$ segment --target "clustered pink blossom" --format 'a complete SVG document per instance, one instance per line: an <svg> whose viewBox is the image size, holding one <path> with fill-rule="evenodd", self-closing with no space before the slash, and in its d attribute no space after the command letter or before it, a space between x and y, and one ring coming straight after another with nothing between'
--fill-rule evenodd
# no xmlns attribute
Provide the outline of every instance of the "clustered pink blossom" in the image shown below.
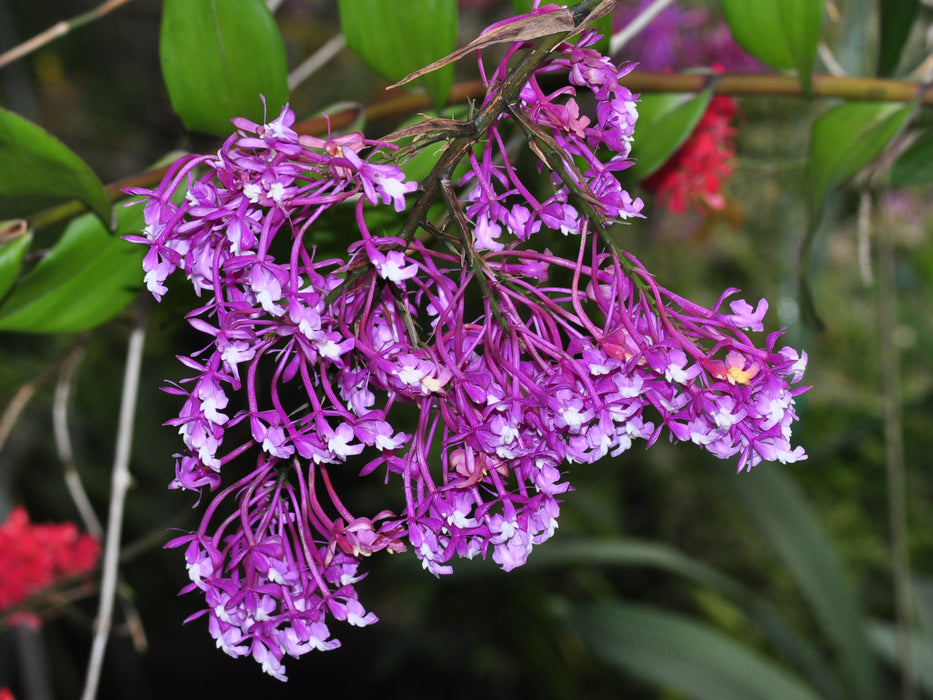
<svg viewBox="0 0 933 700"><path fill-rule="evenodd" d="M689 440L721 458L736 458L740 471L767 459L789 462L806 457L789 443L806 355L776 345L781 333L771 333L758 348L745 331L762 331L767 302L753 306L726 292L713 310L662 289L636 259L605 243L604 223L641 215L642 203L625 192L614 173L628 166L637 99L617 82L624 72L591 48L593 34L560 46L540 65L513 103L470 153L459 196L449 203L456 224L426 226L423 238L372 233L366 213L379 206L402 212L421 192L392 161L393 147L355 133L323 139L296 135L290 109L263 126L243 119L217 154L177 160L156 191L132 190L145 199L145 230L131 239L150 247L144 262L148 289L161 299L169 274L181 270L204 302L187 316L207 345L181 361L193 375L166 389L184 401L179 416L171 421L183 438L171 487L214 492L197 530L168 544L184 548L191 582L184 590L203 593L208 626L219 647L234 657L250 655L271 675L285 680L284 658L339 646L329 627L336 620L363 627L377 620L356 595L363 557L410 548L433 575L449 574L455 557L489 557L508 571L555 532L569 465L620 455L637 440ZM505 134L518 128L559 147L560 172L542 159L551 193L542 198L517 175ZM402 488L395 507L364 514L351 510L333 478L353 465ZM314 248L315 225L336 207L352 210L356 227L344 254L330 259ZM534 243L545 229L573 235L576 252L568 259ZM499 89L518 43L488 77L489 102ZM596 106L586 111L576 89L583 88ZM565 87L542 89L560 74L568 76Z"/></svg>

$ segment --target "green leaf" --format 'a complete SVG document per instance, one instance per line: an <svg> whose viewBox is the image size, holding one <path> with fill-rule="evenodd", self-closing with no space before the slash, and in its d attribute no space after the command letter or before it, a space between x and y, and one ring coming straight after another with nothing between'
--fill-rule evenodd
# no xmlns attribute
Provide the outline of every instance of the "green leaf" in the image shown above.
<svg viewBox="0 0 933 700"><path fill-rule="evenodd" d="M66 199L77 199L83 201L109 228L111 215L109 199L100 180L87 164L65 145L40 127L14 113L0 108L0 218L21 218Z"/></svg>
<svg viewBox="0 0 933 700"><path fill-rule="evenodd" d="M784 619L741 583L711 567L661 543L625 538L607 540L577 539L556 541L536 551L524 568L530 572L543 568L578 565L591 567L622 566L655 568L687 579L716 591L738 608L756 625L777 652L827 698L842 700L848 697L826 662L814 647L793 630Z"/></svg>
<svg viewBox="0 0 933 700"><path fill-rule="evenodd" d="M117 208L118 227L116 235L110 235L97 219L89 214L74 219L56 244L34 269L20 279L0 306L0 330L36 333L66 333L79 332L100 325L120 312L135 296L142 282L141 262L145 252L145 247L122 240L121 235L138 232L143 227L143 206Z"/></svg>
<svg viewBox="0 0 933 700"><path fill-rule="evenodd" d="M812 509L789 479L784 476L780 467L769 465L728 479L740 502L767 540L775 550L794 579L835 652L852 698L875 700L881 696L877 664L868 644L865 621L850 577Z"/></svg>
<svg viewBox="0 0 933 700"><path fill-rule="evenodd" d="M565 614L572 627L577 631L592 654L617 669L650 682L664 689L677 689L686 697L704 700L817 700L820 696L793 674L709 625L685 617L646 606L611 601L571 606Z"/></svg>
<svg viewBox="0 0 933 700"><path fill-rule="evenodd" d="M411 73L449 54L456 48L458 12L456 0L339 0L341 26L348 46L362 58L369 66L392 82L399 81ZM416 81L425 87L437 107L446 103L454 77L454 65L447 65L423 76Z"/></svg>
<svg viewBox="0 0 933 700"><path fill-rule="evenodd" d="M811 70L817 51L822 20L823 0L720 0L721 9L732 34L741 47L767 65L777 70L796 69L802 85L809 91Z"/></svg>
<svg viewBox="0 0 933 700"><path fill-rule="evenodd" d="M638 105L639 116L633 136L634 142L635 165L628 170L628 176L637 181L644 179L660 168L680 147L688 138L703 115L712 97L712 90L706 90L696 95L658 93L642 95Z"/></svg>
<svg viewBox="0 0 933 700"><path fill-rule="evenodd" d="M4 241L0 246L0 299L1 301L12 286L22 266L23 258L32 240L32 233L24 230L23 234Z"/></svg>
<svg viewBox="0 0 933 700"><path fill-rule="evenodd" d="M232 132L231 117L242 116L260 124L276 117L288 99L287 64L282 37L264 0L166 0L163 11L160 40L160 55L163 74L173 108L188 129L222 136ZM260 94L265 97L265 109L260 99Z"/></svg>
<svg viewBox="0 0 933 700"><path fill-rule="evenodd" d="M933 182L933 130L927 130L903 152L899 155L892 167L890 175L890 183L896 187L923 185Z"/></svg>
<svg viewBox="0 0 933 700"><path fill-rule="evenodd" d="M908 38L912 26L917 17L919 8L919 0L879 0L880 20L880 44L877 71L878 76L890 76L894 74L897 68L903 48Z"/></svg>
<svg viewBox="0 0 933 700"><path fill-rule="evenodd" d="M895 135L911 113L911 105L894 105L875 102L848 102L832 108L817 119L812 128L805 179L812 224L817 219L824 200L829 191L847 181L879 154Z"/></svg>
<svg viewBox="0 0 933 700"><path fill-rule="evenodd" d="M809 259L813 241L820 226L822 210L827 197L833 189L843 184L856 174L881 152L900 130L912 113L913 105L899 105L876 102L847 102L830 109L818 118L812 126L805 180L810 221L801 249L801 262L798 282L801 308L804 319L818 329L824 326L816 310L809 280Z"/></svg>

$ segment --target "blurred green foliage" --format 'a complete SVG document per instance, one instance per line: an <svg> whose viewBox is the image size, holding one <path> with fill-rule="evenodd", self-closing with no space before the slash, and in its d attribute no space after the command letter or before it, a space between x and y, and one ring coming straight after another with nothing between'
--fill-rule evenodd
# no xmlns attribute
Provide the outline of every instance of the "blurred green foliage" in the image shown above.
<svg viewBox="0 0 933 700"><path fill-rule="evenodd" d="M860 650L844 650L853 622L823 618L813 596L852 595L849 614L860 616L855 634L878 652L861 670L871 677L874 664L898 655L889 626L868 623L894 619L883 403L882 348L895 347L900 360L910 553L916 579L927 582L933 570L933 430L933 326L933 209L926 189L891 189L872 181L872 237L886 236L897 259L892 289L882 289L875 262L867 269L860 251L857 190L845 187L829 195L806 270L823 331L804 326L797 289L800 247L809 226L804 183L809 128L826 105L778 98L745 98L736 170L727 186L728 209L717 214L674 216L649 206L647 220L619 228L618 237L666 286L701 303L712 304L725 287L740 287L748 300L770 299L772 329L786 325L788 344L805 348L811 358L796 433L811 457L791 467L759 466L790 480L799 512L813 513L819 539L769 548L781 532L774 508L766 493L750 496L757 474L743 475L689 447L661 445L575 472L555 539L534 552L526 568L505 575L489 562L463 561L452 576L436 581L410 555L374 558L359 593L382 621L371 629L342 631L343 648L290 664L287 686L261 675L253 664L227 658L215 648L200 620L181 625L197 603L174 595L187 582L181 553L160 549L172 528L192 528L196 496L166 492L177 443L176 430L159 425L177 412L177 400L158 391L164 380L182 376L174 355L193 351L201 342L182 320L194 297L174 289L159 306L146 299L130 310L148 317L148 334L127 511L123 592L136 604L149 643L144 652L135 651L123 627L112 638L100 697L163 698L246 696L304 697L311 692L352 699L370 693L399 698L675 698L695 695L646 661L632 669L639 624L675 634L696 634L695 650L716 638L720 655L746 653L825 695L893 697L898 682L891 666L878 665L878 678L852 687ZM160 2L142 0L0 71L0 103L56 134L108 181L138 172L173 148L210 150L216 143L185 133L157 76ZM20 386L62 360L77 342L86 345L70 416L79 470L98 513L105 513L128 318L124 315L84 337L0 334L0 402L6 406ZM35 521L75 518L50 436L54 381L49 377L20 418L0 457L0 508L24 502ZM92 601L79 601L43 628L42 639L57 697L74 697L80 687L94 610ZM290 97L299 114L310 114L338 100L377 98L382 88L360 60L343 53L313 84ZM337 31L336 6L287 1L278 16L291 66ZM0 49L19 42L75 11L75 2L0 2ZM854 0L835 3L841 18L824 29L844 61L869 24ZM756 615L766 613L811 645L820 660L812 674L795 667ZM0 686L22 682L10 632L0 638ZM794 558L809 545L834 553L824 564L840 582L805 580L819 571ZM897 311L893 337L880 333L878 294L892 294ZM899 65L915 65L923 50L913 31ZM920 605L929 600L929 583L917 587ZM889 70L895 55L886 43L882 64ZM365 488L381 493L384 484L374 475ZM584 548L601 546L616 554L599 556ZM483 22L468 12L464 31ZM49 244L61 230L44 232Z"/></svg>

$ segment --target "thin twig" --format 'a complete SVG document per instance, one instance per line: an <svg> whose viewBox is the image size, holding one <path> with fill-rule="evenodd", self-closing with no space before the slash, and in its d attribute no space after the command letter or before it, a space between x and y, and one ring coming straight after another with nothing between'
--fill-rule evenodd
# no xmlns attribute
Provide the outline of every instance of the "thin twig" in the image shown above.
<svg viewBox="0 0 933 700"><path fill-rule="evenodd" d="M814 98L836 98L861 101L910 102L919 99L920 104L933 106L933 93L921 82L854 76L812 75L812 91L807 94L796 76L770 73L746 74L667 73L635 70L620 78L619 83L636 93L695 93L710 87L715 94L735 96L764 96Z"/></svg>
<svg viewBox="0 0 933 700"><path fill-rule="evenodd" d="M68 20L63 20L50 27L34 37L16 46L0 55L0 68L33 52L59 38L66 35L75 29L108 14L122 5L127 4L131 0L108 0L94 9L76 16Z"/></svg>
<svg viewBox="0 0 933 700"><path fill-rule="evenodd" d="M65 483L82 519L86 530L96 539L101 540L104 535L103 529L84 488L76 465L68 427L68 421L70 398L75 382L75 374L84 354L84 346L80 345L72 351L62 364L55 392L53 406L53 431L58 455L63 467ZM127 622L127 630L133 641L134 649L141 652L146 649L148 642L140 616L132 600L124 595L120 595L121 607ZM118 585L123 586L122 576Z"/></svg>
<svg viewBox="0 0 933 700"><path fill-rule="evenodd" d="M808 98L836 98L864 101L905 102L915 101L924 106L933 106L933 92L918 82L872 78L813 75L811 93L805 93L797 77L774 74L719 74L715 75L653 72L635 70L621 77L619 83L637 93L695 93L709 88L715 94L735 96L779 96ZM363 115L371 121L415 113L431 106L430 96L423 92L401 92L395 96L366 105L341 109L322 117L297 122L294 127L298 133L319 135L349 127ZM153 187L162 179L170 166L166 165L133 175L107 185L104 189L112 200L120 199L126 187ZM31 228L38 229L72 218L86 211L87 207L84 203L74 200L39 212L28 219ZM469 81L453 85L448 104L461 104L484 96L487 88L479 81Z"/></svg>
<svg viewBox="0 0 933 700"><path fill-rule="evenodd" d="M831 75L838 76L845 76L846 72L843 66L838 62L828 46L823 40L818 43L818 55Z"/></svg>
<svg viewBox="0 0 933 700"><path fill-rule="evenodd" d="M656 0L651 5L646 8L631 22L623 29L613 35L610 39L610 54L615 54L636 36L666 8L674 0Z"/></svg>
<svg viewBox="0 0 933 700"><path fill-rule="evenodd" d="M39 387L47 381L55 370L55 365L47 368L34 379L23 384L18 390L7 406L0 420L0 450L1 452L20 415Z"/></svg>
<svg viewBox="0 0 933 700"><path fill-rule="evenodd" d="M105 651L111 627L114 601L117 587L119 555L125 497L130 483L129 459L145 335L145 330L140 319L130 335L128 346L111 486L111 496L102 568L100 599L89 663L82 700L94 700L100 680Z"/></svg>
<svg viewBox="0 0 933 700"><path fill-rule="evenodd" d="M329 40L290 73L288 77L288 84L289 90L294 90L312 75L333 59L346 45L346 40L342 34L338 34Z"/></svg>
<svg viewBox="0 0 933 700"><path fill-rule="evenodd" d="M860 193L857 221L857 253L859 269L863 284L869 287L874 283L871 258L871 232L872 196L870 192L866 190Z"/></svg>
<svg viewBox="0 0 933 700"><path fill-rule="evenodd" d="M53 408L53 431L57 452L63 468L64 481L88 533L99 540L103 537L103 528L91 504L76 467L68 427L68 407L76 372L84 355L84 345L79 345L68 356L62 364L54 395Z"/></svg>

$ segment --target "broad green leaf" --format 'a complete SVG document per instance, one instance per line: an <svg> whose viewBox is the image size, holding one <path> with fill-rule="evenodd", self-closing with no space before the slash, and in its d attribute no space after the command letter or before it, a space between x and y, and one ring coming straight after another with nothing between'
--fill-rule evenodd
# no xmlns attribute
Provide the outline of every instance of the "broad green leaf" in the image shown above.
<svg viewBox="0 0 933 700"><path fill-rule="evenodd" d="M792 629L784 618L741 583L711 567L661 543L624 538L604 540L565 540L552 542L536 551L524 568L531 572L541 568L574 566L622 566L655 568L679 576L716 591L739 609L755 624L777 652L827 698L842 700L848 697L828 665L815 648Z"/></svg>
<svg viewBox="0 0 933 700"><path fill-rule="evenodd" d="M138 232L143 227L143 206L116 208L118 221L117 235L111 235L94 216L87 214L74 220L48 254L27 274L18 281L0 306L0 330L36 333L69 333L82 331L100 325L120 312L135 296L142 282L141 262L145 251L144 246L123 241L121 235Z"/></svg>
<svg viewBox="0 0 933 700"><path fill-rule="evenodd" d="M831 109L819 117L813 124L805 178L812 223L816 221L824 199L830 190L844 183L872 160L888 144L905 122L911 111L911 105L894 105L875 102L847 102Z"/></svg>
<svg viewBox="0 0 933 700"><path fill-rule="evenodd" d="M927 130L897 158L892 167L890 175L890 181L893 186L899 187L906 186L925 185L933 182L933 130Z"/></svg>
<svg viewBox="0 0 933 700"><path fill-rule="evenodd" d="M778 554L807 601L826 638L832 645L852 697L873 700L881 697L877 665L868 644L865 621L850 577L812 509L789 479L783 475L780 466L769 465L756 468L747 474L729 477L728 482L760 531Z"/></svg>
<svg viewBox="0 0 933 700"><path fill-rule="evenodd" d="M24 255L32 240L32 233L25 230L23 234L0 243L0 299L1 301L13 284L21 268Z"/></svg>
<svg viewBox="0 0 933 700"><path fill-rule="evenodd" d="M658 93L642 95L638 105L639 114L633 137L634 141L633 152L635 156L635 165L627 171L629 176L638 182L647 177L660 168L680 147L688 138L703 115L712 97L712 90L706 90L696 95Z"/></svg>
<svg viewBox="0 0 933 700"><path fill-rule="evenodd" d="M734 640L712 627L679 614L674 614L647 606L611 601L571 606L564 614L593 655L619 670L657 685L661 688L677 690L686 697L702 700L817 700L821 696L792 673L759 654L748 646Z"/></svg>
<svg viewBox="0 0 933 700"><path fill-rule="evenodd" d="M457 0L339 0L341 27L348 46L372 68L392 82L399 81L411 73L449 54L456 48L458 13ZM425 87L437 107L446 103L454 77L454 65L447 65L423 76L416 81Z"/></svg>
<svg viewBox="0 0 933 700"><path fill-rule="evenodd" d="M288 99L287 64L282 37L264 0L165 0L163 11L160 40L160 55L163 75L173 108L188 129L216 135L225 135L234 131L229 119L240 115L261 124L276 117ZM260 94L265 97L265 108L260 99Z"/></svg>
<svg viewBox="0 0 933 700"><path fill-rule="evenodd" d="M25 217L64 199L79 199L109 227L111 214L108 197L100 180L87 164L65 145L40 127L12 112L0 108L0 219Z"/></svg>
<svg viewBox="0 0 933 700"><path fill-rule="evenodd" d="M805 89L809 90L811 69L817 52L822 20L823 0L720 0L721 9L732 34L741 47L767 65L777 70L795 69Z"/></svg>
<svg viewBox="0 0 933 700"><path fill-rule="evenodd" d="M877 71L878 76L890 76L894 74L899 63L902 51L918 13L919 7L919 0L878 0L880 15L880 44Z"/></svg>

